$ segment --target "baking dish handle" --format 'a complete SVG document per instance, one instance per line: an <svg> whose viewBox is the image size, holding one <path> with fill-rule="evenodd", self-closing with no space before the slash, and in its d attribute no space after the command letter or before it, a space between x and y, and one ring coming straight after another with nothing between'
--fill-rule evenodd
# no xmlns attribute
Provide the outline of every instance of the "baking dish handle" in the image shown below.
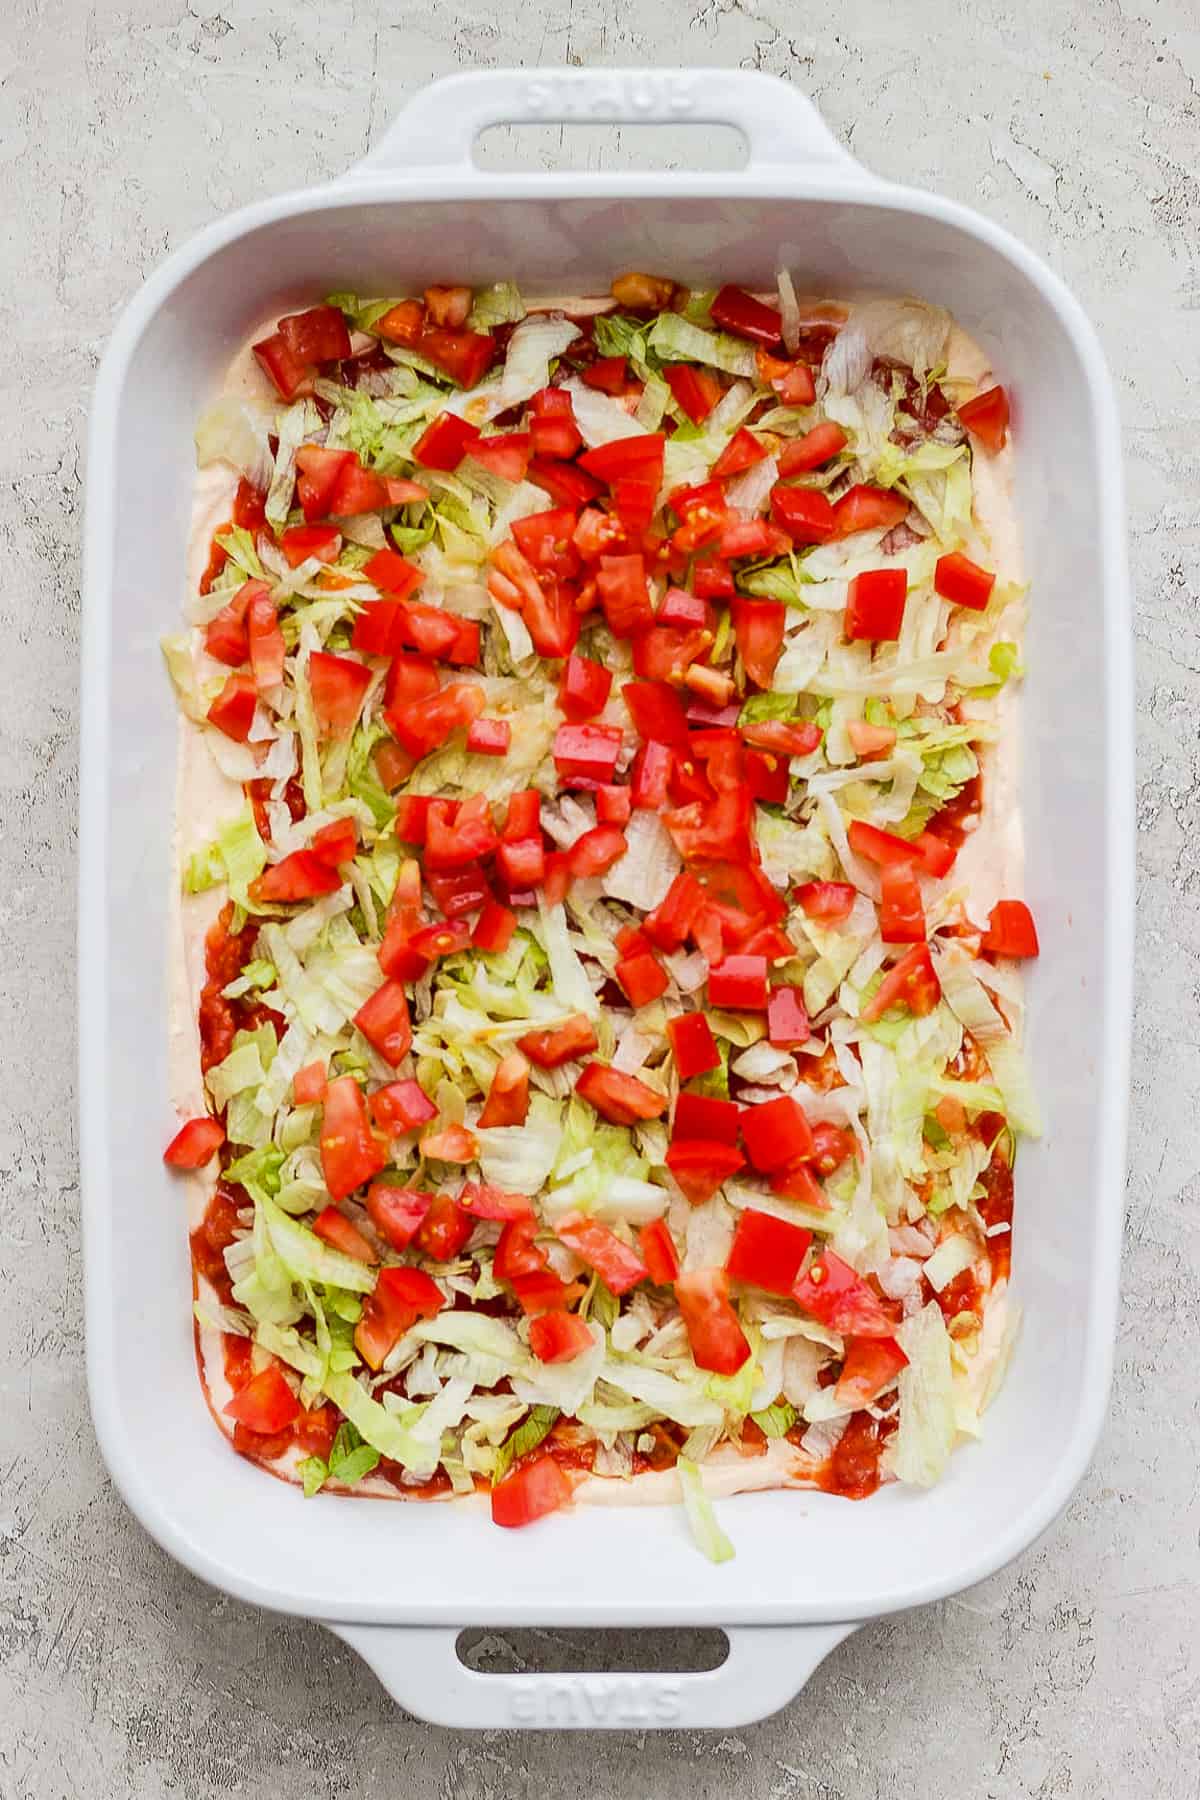
<svg viewBox="0 0 1200 1800"><path fill-rule="evenodd" d="M466 1668L456 1652L460 1628L408 1627L338 1624L328 1627L364 1659L393 1698L414 1716L439 1726L482 1729L619 1730L734 1728L764 1719L796 1696L825 1657L857 1627L851 1622L806 1626L726 1627L729 1654L719 1668L701 1672L487 1674Z"/></svg>
<svg viewBox="0 0 1200 1800"><path fill-rule="evenodd" d="M472 170L472 149L480 133L492 126L521 123L701 124L734 126L749 146L748 171L783 166L794 172L805 169L865 180L871 179L829 131L812 102L789 83L761 72L715 68L686 70L553 68L462 72L434 82L415 93L376 146L349 174L350 180L413 169Z"/></svg>

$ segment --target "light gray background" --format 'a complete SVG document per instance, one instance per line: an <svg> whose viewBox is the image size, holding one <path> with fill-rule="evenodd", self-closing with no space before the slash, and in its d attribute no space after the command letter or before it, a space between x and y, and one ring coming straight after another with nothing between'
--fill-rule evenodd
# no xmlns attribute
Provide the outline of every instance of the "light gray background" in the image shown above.
<svg viewBox="0 0 1200 1800"><path fill-rule="evenodd" d="M1200 1360L1198 963L1200 399L1195 357L1200 296L1200 29L1193 0L838 0L647 0L630 23L614 0L524 0L511 10L471 0L385 6L381 0L224 0L7 0L0 24L3 441L0 445L0 1546L0 1796L7 1800L358 1794L519 1800L528 1795L748 1796L748 1800L858 1800L862 1797L1193 1796L1200 1792L1196 1396ZM798 1701L769 1723L733 1734L570 1739L442 1734L401 1715L355 1658L319 1628L269 1618L210 1592L167 1560L125 1513L98 1459L85 1404L78 1237L72 993L79 526L84 418L97 357L119 308L166 252L218 214L263 195L337 175L375 140L404 95L460 65L669 62L752 66L796 81L868 166L969 202L1016 231L1065 276L1099 324L1116 377L1124 420L1138 617L1140 959L1125 1294L1112 1421L1094 1466L1064 1518L1017 1565L954 1601L861 1631L832 1656ZM583 157L647 161L646 146L592 129L576 138ZM519 1648L564 1667L567 1653L544 1638ZM525 152L548 161L565 155L555 130ZM514 1663L495 1634L477 1652L484 1664ZM676 137L666 160L699 155Z"/></svg>

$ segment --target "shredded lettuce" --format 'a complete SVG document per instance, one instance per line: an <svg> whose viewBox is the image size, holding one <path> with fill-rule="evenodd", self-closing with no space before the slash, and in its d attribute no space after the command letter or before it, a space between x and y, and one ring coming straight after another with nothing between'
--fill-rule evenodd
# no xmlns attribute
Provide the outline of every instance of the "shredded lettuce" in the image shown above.
<svg viewBox="0 0 1200 1800"><path fill-rule="evenodd" d="M700 1467L681 1455L676 1463L686 1515L695 1543L711 1562L720 1563L730 1560L736 1555L733 1545L718 1523L712 1502L705 1489Z"/></svg>

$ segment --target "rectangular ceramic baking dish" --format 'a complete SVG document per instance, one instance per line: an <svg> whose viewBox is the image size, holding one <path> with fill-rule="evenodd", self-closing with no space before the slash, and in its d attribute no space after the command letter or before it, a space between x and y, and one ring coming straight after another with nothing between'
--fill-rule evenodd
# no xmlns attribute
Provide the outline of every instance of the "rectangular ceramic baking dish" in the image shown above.
<svg viewBox="0 0 1200 1800"><path fill-rule="evenodd" d="M1084 1471L1104 1419L1115 1318L1124 1163L1132 913L1131 649L1117 416L1094 331L1060 281L1005 232L959 206L876 179L841 150L806 99L781 81L748 72L564 71L461 74L418 93L368 159L336 183L257 204L202 232L151 278L123 315L101 367L91 419L84 598L80 950L82 1138L89 1382L95 1427L113 1479L145 1529L195 1574L243 1600L325 1622L360 1651L398 1701L423 1718L458 1725L737 1725L779 1707L856 1622L942 1597L986 1577L1030 1544L1062 1508ZM1024 799L1029 891L1044 951L1031 983L1032 1060L1049 1130L1020 1154L1014 1277L1027 1317L1011 1371L981 1443L960 1449L943 1484L929 1494L889 1487L864 1504L795 1491L747 1495L724 1505L737 1559L718 1568L696 1554L677 1509L602 1507L554 1517L521 1534L496 1533L483 1506L310 1502L233 1455L207 1414L193 1359L188 1248L178 1193L159 1159L174 1124L167 1079L167 922L177 714L157 644L179 615L193 473L193 424L226 361L252 324L337 287L371 293L516 277L528 291L604 291L616 271L648 267L697 285L771 286L782 263L811 291L908 291L945 304L984 345L1013 396L1019 511L1033 588L1024 707ZM737 126L749 145L749 165L738 174L494 174L476 168L471 147L488 125L531 120L710 122ZM704 1675L490 1677L468 1673L454 1652L459 1628L479 1624L585 1626L713 1625L731 1628L728 1662Z"/></svg>

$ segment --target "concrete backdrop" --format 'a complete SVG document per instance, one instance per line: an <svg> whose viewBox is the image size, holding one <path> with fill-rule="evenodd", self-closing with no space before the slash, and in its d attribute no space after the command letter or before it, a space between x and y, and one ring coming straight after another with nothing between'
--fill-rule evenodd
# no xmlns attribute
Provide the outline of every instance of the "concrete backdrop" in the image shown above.
<svg viewBox="0 0 1200 1800"><path fill-rule="evenodd" d="M1195 357L1200 299L1200 29L1190 0L852 0L831 8L778 0L659 0L634 12L596 0L525 0L515 20L478 0L318 0L305 6L238 0L9 0L0 23L0 126L4 431L0 452L0 817L0 1793L4 1800L360 1794L467 1798L589 1793L789 1800L1090 1795L1190 1796L1200 1792L1196 1415L1200 1030L1196 1024L1200 895L1200 633L1196 616L1200 494L1200 390ZM1099 324L1120 390L1128 462L1139 659L1139 948L1135 1091L1123 1310L1113 1416L1095 1465L1063 1519L1018 1564L957 1600L862 1630L831 1657L796 1704L765 1725L728 1735L559 1739L438 1733L400 1714L360 1663L321 1629L264 1616L209 1591L174 1565L135 1526L105 1479L84 1396L72 1018L79 519L85 410L97 358L118 309L165 253L214 216L260 196L337 174L368 148L406 93L458 65L674 62L752 66L796 81L866 164L972 203L1028 240L1072 285ZM493 1633L476 1652L482 1666L569 1665L573 1651L540 1634L514 1645ZM588 130L578 138L582 159L648 160L635 135ZM524 150L547 162L564 154L557 130Z"/></svg>

